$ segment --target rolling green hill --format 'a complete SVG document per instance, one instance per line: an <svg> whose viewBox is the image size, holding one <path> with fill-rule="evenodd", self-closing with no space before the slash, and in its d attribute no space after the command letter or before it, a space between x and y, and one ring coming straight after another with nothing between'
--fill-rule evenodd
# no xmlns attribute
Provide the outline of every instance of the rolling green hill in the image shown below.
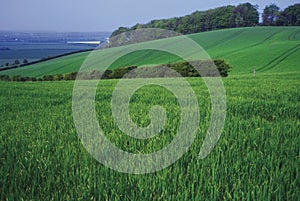
<svg viewBox="0 0 300 201"><path fill-rule="evenodd" d="M233 66L232 74L243 74L252 73L254 67L259 73L275 73L300 71L298 58L300 57L300 27L253 27L249 28L228 29L188 35L204 48L212 58L220 58L224 59ZM81 65L89 53L79 53L24 67L10 70L1 71L0 74L13 76L14 75L41 77L44 75L52 75L78 71ZM179 60L176 56L152 50L145 50L132 53L117 60L110 68L133 65L142 66L154 64L160 64L172 62ZM110 48L110 52L117 52L119 48ZM103 58L105 58L105 53L102 54Z"/></svg>

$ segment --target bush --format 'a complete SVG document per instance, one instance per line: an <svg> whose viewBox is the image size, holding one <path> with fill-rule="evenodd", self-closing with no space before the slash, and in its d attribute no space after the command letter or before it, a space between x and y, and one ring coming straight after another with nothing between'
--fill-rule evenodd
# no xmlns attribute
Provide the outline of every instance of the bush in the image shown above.
<svg viewBox="0 0 300 201"><path fill-rule="evenodd" d="M0 80L5 81L23 81L21 82L30 81L50 81L71 80L75 80L78 75L78 79L84 80L99 79L110 79L131 78L137 78L135 77L144 78L167 77L176 77L176 74L167 70L164 66L172 69L180 74L184 77L202 77L200 76L209 77L213 77L218 76L227 77L231 69L231 67L225 60L221 59L212 60L184 62L170 63L169 64L152 67L143 67L137 68L137 66L132 66L119 68L114 70L107 70L104 72L94 70L90 72L81 72L79 73L75 72L63 74L51 75L46 75L42 77L44 78L25 77L18 75L11 78L6 75L0 75ZM201 75L199 73L194 67L201 69ZM217 66L217 70L213 68Z"/></svg>
<svg viewBox="0 0 300 201"><path fill-rule="evenodd" d="M217 59L212 61L211 60L199 61L181 62L168 64L167 66L172 69L176 71L184 77L202 77L200 76L209 77L214 77L218 76L227 77L231 67L225 60L221 59ZM201 75L199 73L194 67L195 67L200 71ZM216 67L218 71L216 71L215 67Z"/></svg>
<svg viewBox="0 0 300 201"><path fill-rule="evenodd" d="M24 59L23 62L23 64L28 64L28 60L26 59Z"/></svg>
<svg viewBox="0 0 300 201"><path fill-rule="evenodd" d="M77 76L78 73L76 72L71 72L73 73L64 74L63 76L63 80L75 80Z"/></svg>
<svg viewBox="0 0 300 201"><path fill-rule="evenodd" d="M111 70L107 70L103 73L102 78L103 79L111 79L113 71Z"/></svg>
<svg viewBox="0 0 300 201"><path fill-rule="evenodd" d="M53 79L54 81L58 81L63 80L64 76L63 78L63 75L59 74L58 75L54 75Z"/></svg>
<svg viewBox="0 0 300 201"><path fill-rule="evenodd" d="M12 81L20 81L21 80L21 76L19 75L14 76L12 77Z"/></svg>
<svg viewBox="0 0 300 201"><path fill-rule="evenodd" d="M53 81L54 80L54 76L52 75L45 75L44 77L43 75L43 80L46 81Z"/></svg>
<svg viewBox="0 0 300 201"><path fill-rule="evenodd" d="M232 68L226 61L221 59L216 59L218 60L214 60L214 62L219 72L222 77L227 77L229 72L230 72Z"/></svg>
<svg viewBox="0 0 300 201"><path fill-rule="evenodd" d="M118 68L114 70L114 71L111 76L112 79L119 79L121 78L126 74L132 70L136 69L138 67L136 66L130 66L128 67Z"/></svg>
<svg viewBox="0 0 300 201"><path fill-rule="evenodd" d="M3 81L10 81L11 80L9 76L7 75L0 75L0 80Z"/></svg>
<svg viewBox="0 0 300 201"><path fill-rule="evenodd" d="M20 61L19 60L15 60L14 64L17 65L21 64L20 63Z"/></svg>

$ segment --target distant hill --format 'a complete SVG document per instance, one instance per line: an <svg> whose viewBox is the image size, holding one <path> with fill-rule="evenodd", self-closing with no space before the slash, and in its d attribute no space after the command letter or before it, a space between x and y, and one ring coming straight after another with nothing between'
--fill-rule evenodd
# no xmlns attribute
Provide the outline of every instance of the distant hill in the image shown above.
<svg viewBox="0 0 300 201"><path fill-rule="evenodd" d="M300 27L252 27L250 28L243 28L227 29L188 35L192 39L202 46L208 52L212 58L220 58L224 59L233 66L231 74L237 74L252 73L255 67L259 73L300 72L299 60L300 56ZM60 74L78 71L81 65L90 52L86 52L71 55L24 67L10 70L0 71L1 75L17 75L39 77L46 75L51 75ZM115 68L132 65L141 66L150 65L154 63L168 63L179 59L161 52L145 50L133 53L121 58L114 63L110 68ZM118 47L110 50L118 52ZM105 59L105 54L102 58Z"/></svg>

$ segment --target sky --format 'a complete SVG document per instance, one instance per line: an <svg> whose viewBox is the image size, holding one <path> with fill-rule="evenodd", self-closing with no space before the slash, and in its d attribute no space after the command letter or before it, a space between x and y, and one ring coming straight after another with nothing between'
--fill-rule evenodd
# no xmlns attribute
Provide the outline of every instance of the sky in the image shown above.
<svg viewBox="0 0 300 201"><path fill-rule="evenodd" d="M81 32L98 31L112 31L121 26L129 27L139 23L146 23L154 19L177 17L186 15L198 10L200 11L227 5L236 5L248 2L254 5L259 5L259 10L261 13L265 6L274 3L282 9L299 2L299 0L248 0L243 1L233 0L224 1L218 0L0 0L0 30L19 31L77 31Z"/></svg>

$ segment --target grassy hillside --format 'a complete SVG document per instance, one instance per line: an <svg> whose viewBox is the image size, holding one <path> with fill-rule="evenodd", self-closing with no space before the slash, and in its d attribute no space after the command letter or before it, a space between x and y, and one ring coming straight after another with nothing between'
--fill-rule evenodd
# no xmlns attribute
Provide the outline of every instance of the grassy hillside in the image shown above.
<svg viewBox="0 0 300 201"><path fill-rule="evenodd" d="M260 72L280 72L299 71L298 62L300 55L300 27L255 27L251 28L230 29L194 34L189 36L204 48L212 58L222 58L227 60L233 67L232 74L251 73L254 67ZM44 75L60 74L77 71L89 53L80 53L29 66L23 68L1 71L0 74L30 76L40 77ZM179 60L176 56L160 52L147 50L133 53L119 59L112 66L112 68L133 65L141 66L145 65L166 63ZM114 48L108 51L117 52L120 48ZM103 58L105 58L105 53L102 54Z"/></svg>

